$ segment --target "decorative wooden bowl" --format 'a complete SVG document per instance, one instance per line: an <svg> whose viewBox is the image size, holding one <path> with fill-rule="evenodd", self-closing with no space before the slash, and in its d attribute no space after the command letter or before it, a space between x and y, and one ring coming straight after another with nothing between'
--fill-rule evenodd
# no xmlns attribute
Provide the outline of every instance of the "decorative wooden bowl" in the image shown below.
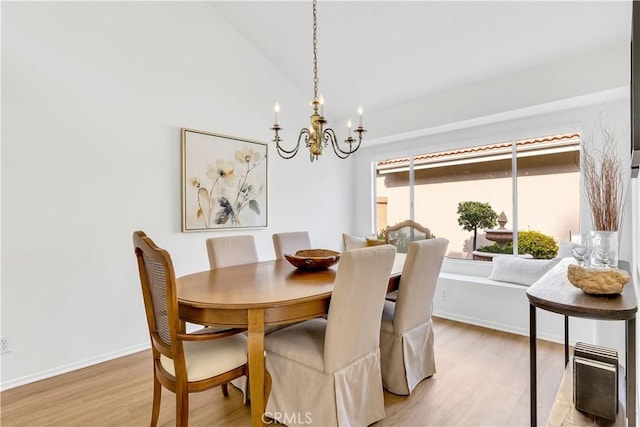
<svg viewBox="0 0 640 427"><path fill-rule="evenodd" d="M335 251L323 249L306 249L297 251L295 255L284 254L284 257L294 266L299 269L312 270L317 270L326 269L332 266L338 262L340 258L340 253Z"/></svg>
<svg viewBox="0 0 640 427"><path fill-rule="evenodd" d="M621 293L625 285L630 281L630 277L626 271L614 268L586 268L571 264L568 267L567 277L572 285L583 290L585 293L595 295L608 295Z"/></svg>

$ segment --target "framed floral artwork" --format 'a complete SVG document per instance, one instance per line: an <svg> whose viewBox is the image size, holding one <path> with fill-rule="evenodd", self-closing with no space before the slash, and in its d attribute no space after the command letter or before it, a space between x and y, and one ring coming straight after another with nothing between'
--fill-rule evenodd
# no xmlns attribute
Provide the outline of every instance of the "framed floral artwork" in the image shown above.
<svg viewBox="0 0 640 427"><path fill-rule="evenodd" d="M209 230L260 227L267 227L267 145L261 142L197 130L182 128L181 132L182 156L182 231L204 231Z"/></svg>

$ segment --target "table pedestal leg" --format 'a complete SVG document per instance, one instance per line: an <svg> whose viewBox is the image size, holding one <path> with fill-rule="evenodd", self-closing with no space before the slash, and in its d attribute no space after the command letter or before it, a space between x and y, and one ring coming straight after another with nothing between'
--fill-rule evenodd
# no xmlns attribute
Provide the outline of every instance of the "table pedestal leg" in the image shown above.
<svg viewBox="0 0 640 427"><path fill-rule="evenodd" d="M248 314L248 354L250 394L251 400L251 426L264 426L263 416L266 404L264 396L265 361L264 356L264 309L249 309Z"/></svg>

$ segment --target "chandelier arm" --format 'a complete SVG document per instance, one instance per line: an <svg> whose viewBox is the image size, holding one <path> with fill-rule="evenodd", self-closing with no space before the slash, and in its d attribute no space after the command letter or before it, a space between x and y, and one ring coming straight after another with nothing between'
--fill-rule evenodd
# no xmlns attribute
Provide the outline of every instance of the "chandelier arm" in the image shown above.
<svg viewBox="0 0 640 427"><path fill-rule="evenodd" d="M298 138L297 146L300 146L300 142L302 137L304 136L305 146L308 147L310 146L310 141L311 133L309 129L307 128L302 128L300 131Z"/></svg>
<svg viewBox="0 0 640 427"><path fill-rule="evenodd" d="M279 141L276 141L276 145L277 151L280 156L285 159L290 159L294 157L297 153L300 147L300 140L304 133L308 134L308 129L302 129L299 136L296 144L293 149L289 150L282 147ZM308 136L305 138L308 139Z"/></svg>
<svg viewBox="0 0 640 427"><path fill-rule="evenodd" d="M277 147L278 151L284 153L289 154L297 152L299 148L299 143L294 146L294 148L290 150L288 150L284 148L278 143L277 142Z"/></svg>
<svg viewBox="0 0 640 427"><path fill-rule="evenodd" d="M351 144L349 154L352 154L356 152L360 147L362 140L362 138L361 133L358 138L358 141L354 148Z"/></svg>
<svg viewBox="0 0 640 427"><path fill-rule="evenodd" d="M333 129L328 128L323 131L323 141L330 141L334 152L339 159L345 159L351 155L355 150L350 151L346 151L342 150L339 146L338 140ZM359 142L356 150L360 146Z"/></svg>
<svg viewBox="0 0 640 427"><path fill-rule="evenodd" d="M337 138L333 129L329 128L326 129L322 131L322 140L326 148L329 144L329 142L331 143L332 147L336 145L337 143Z"/></svg>
<svg viewBox="0 0 640 427"><path fill-rule="evenodd" d="M361 126L360 126L354 131L358 134L358 138L357 143L353 148L353 142L356 140L349 136L348 139L344 141L348 143L349 143L349 148L350 146L348 153L351 154L355 153L360 147L361 144L363 139L363 133L368 132ZM343 151L344 154L347 151Z"/></svg>
<svg viewBox="0 0 640 427"><path fill-rule="evenodd" d="M291 151L287 151L283 149L278 145L277 146L277 152L279 156L285 159L292 159L297 153L300 145L296 145L295 149Z"/></svg>

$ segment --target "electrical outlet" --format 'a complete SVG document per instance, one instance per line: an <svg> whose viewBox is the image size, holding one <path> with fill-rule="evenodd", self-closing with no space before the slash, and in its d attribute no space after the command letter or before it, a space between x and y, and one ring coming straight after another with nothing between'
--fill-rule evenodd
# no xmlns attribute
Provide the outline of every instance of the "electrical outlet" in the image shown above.
<svg viewBox="0 0 640 427"><path fill-rule="evenodd" d="M11 340L9 336L5 336L7 337L1 337L0 340L0 354L10 352L11 350Z"/></svg>

